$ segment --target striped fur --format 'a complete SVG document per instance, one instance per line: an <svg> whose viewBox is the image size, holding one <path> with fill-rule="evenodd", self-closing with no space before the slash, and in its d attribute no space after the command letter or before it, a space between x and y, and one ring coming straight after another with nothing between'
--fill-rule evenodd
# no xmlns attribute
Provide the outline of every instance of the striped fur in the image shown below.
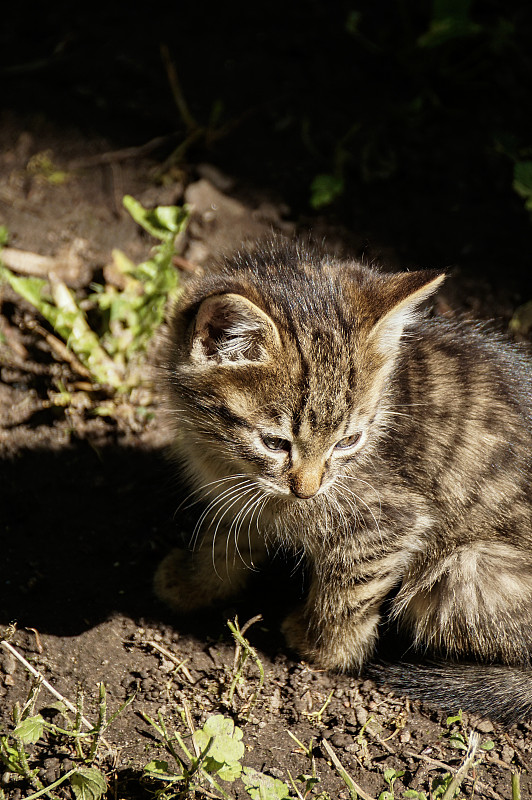
<svg viewBox="0 0 532 800"><path fill-rule="evenodd" d="M226 599L244 585L252 565L264 560L269 543L303 552L312 577L307 602L285 620L284 631L290 646L325 668L358 671L374 651L383 601L392 591L391 617L410 634L415 648L445 657L508 665L509 683L523 687L518 704L505 704L503 688L496 716L506 721L532 713L532 680L529 671L532 648L532 507L530 496L532 444L530 363L518 348L472 324L427 317L419 308L438 287L444 276L431 271L385 275L354 262L337 262L301 245L273 242L252 253L242 253L189 285L174 314L167 354L167 375L175 434L174 452L204 509L192 538L193 553L174 551L163 561L156 576L156 592L179 612ZM465 679L459 681L461 706L484 711L477 677L469 696ZM439 691L425 691L436 702L451 702L437 670ZM405 665L397 685L408 689L410 673ZM419 670L410 674L414 693ZM473 666L459 674L475 675ZM423 672L423 687L431 682Z"/></svg>

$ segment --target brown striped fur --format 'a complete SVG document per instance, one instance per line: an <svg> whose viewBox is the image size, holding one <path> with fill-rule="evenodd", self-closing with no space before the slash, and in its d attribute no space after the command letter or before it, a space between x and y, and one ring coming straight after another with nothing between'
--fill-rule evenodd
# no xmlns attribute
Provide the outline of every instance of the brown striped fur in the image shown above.
<svg viewBox="0 0 532 800"><path fill-rule="evenodd" d="M312 577L308 600L283 623L288 643L302 655L327 668L358 671L374 651L383 600L394 591L391 615L410 634L417 649L448 658L512 665L521 689L519 712L512 712L502 695L485 708L461 680L460 704L507 720L532 713L532 680L529 672L532 643L532 504L530 500L532 427L530 364L519 349L475 325L425 315L419 307L438 287L444 276L430 271L384 274L353 262L337 262L299 244L272 243L251 254L243 253L189 285L174 314L167 356L167 372L175 434L174 450L204 508L193 538L194 552L174 551L163 561L156 576L156 592L178 612L220 601L239 590L271 541L304 552ZM412 673L413 685L431 680ZM408 690L408 675L397 684ZM443 686L440 701L450 700Z"/></svg>

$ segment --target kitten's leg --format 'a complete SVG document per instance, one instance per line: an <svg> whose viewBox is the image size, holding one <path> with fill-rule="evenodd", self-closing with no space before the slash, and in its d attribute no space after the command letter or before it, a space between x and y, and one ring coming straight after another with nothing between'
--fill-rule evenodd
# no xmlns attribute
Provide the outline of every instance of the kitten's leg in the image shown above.
<svg viewBox="0 0 532 800"><path fill-rule="evenodd" d="M340 575L337 569L328 571L318 570L312 581L308 599L303 609L297 610L288 616L283 625L283 632L290 647L306 658L324 668L343 670L359 669L372 652L378 635L377 629L382 601L397 582L397 576L394 571L387 571L384 565L378 565L374 572L379 576L359 583L355 577L350 578L345 573Z"/></svg>
<svg viewBox="0 0 532 800"><path fill-rule="evenodd" d="M194 552L179 548L172 550L159 565L154 578L154 589L157 596L178 613L187 613L237 595L243 588L255 566L265 560L266 551L263 539L257 535L248 537L246 532L245 541L235 542L234 537L219 530L214 541L204 541L200 549Z"/></svg>

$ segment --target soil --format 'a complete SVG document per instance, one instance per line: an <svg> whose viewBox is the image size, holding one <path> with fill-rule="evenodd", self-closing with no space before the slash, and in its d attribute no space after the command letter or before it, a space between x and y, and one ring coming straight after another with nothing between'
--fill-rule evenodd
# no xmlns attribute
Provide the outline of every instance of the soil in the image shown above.
<svg viewBox="0 0 532 800"><path fill-rule="evenodd" d="M280 619L303 592L301 576L279 557L237 604L189 619L176 619L152 594L152 576L159 561L193 524L195 510L179 508L184 489L164 453L170 438L156 381L149 415L140 418L133 407L114 420L94 417L81 410L49 408L48 398L63 377L72 382L72 367L56 356L41 334L30 326L36 314L4 286L0 297L4 342L0 362L0 488L3 526L0 625L18 624L10 642L62 695L75 703L80 686L85 696L85 715L95 720L99 682L105 683L110 713L136 691L135 698L106 731L98 763L108 776L110 799L153 797L154 786L141 777L146 763L164 757L153 727L141 716L163 714L169 729L188 730L180 712L186 705L196 728L216 712L233 718L243 731L244 764L283 780L316 771L319 781L310 796L325 792L335 800L351 796L330 751L367 796L375 797L388 788L384 770L396 769L395 796L407 789L429 794L435 780L456 771L465 756L457 735L475 730L494 744L464 782L462 792L482 798L512 798L511 774L521 773L521 797L532 797L532 727L519 724L506 731L491 722L464 715L461 723L447 724L447 717L459 709L432 709L394 697L364 678L326 674L288 654L279 631ZM11 247L54 257L67 283L81 291L111 262L111 248L119 247L136 261L147 255L152 243L121 208L121 196L129 192L148 206L186 201L194 206L190 225L179 246L185 260L206 269L213 256L276 230L290 234L298 229L286 208L256 188L242 185L208 164L196 164L160 184L153 179L160 165L144 156L101 158L114 147L103 139L41 123L37 132L23 116L5 115L0 130L0 223L8 227ZM514 287L461 272L459 263L438 308L501 319L503 328L522 298ZM10 731L13 705L25 702L32 678L6 648L0 648L0 729ZM339 254L361 254L397 266L395 252L315 219L314 232ZM46 737L31 749L32 763L45 783L51 783L73 762L64 742ZM257 663L249 657L232 701L228 693L235 674L235 641L226 623L237 617L241 625L258 616L245 634L264 667L264 685L260 687ZM68 177L56 185L30 159L46 150ZM18 800L32 791L28 783L5 772L0 785L10 800ZM230 798L248 797L241 782L222 784ZM38 710L55 699L41 688ZM155 346L146 365L147 376L158 361Z"/></svg>

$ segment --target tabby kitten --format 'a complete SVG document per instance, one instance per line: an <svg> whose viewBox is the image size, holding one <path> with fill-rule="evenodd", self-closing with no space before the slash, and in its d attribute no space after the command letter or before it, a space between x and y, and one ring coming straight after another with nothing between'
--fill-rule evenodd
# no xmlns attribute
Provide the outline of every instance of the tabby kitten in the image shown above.
<svg viewBox="0 0 532 800"><path fill-rule="evenodd" d="M532 386L529 363L517 348L472 324L424 315L419 306L436 291L445 276L429 270L385 275L358 263L335 261L299 244L273 242L251 254L242 253L190 284L175 310L166 358L175 430L175 453L204 508L193 536L193 552L175 550L160 564L155 581L157 594L180 613L218 602L239 591L272 542L304 553L311 579L307 601L286 618L283 628L289 646L323 668L358 671L374 652L383 601L391 595L391 617L411 638L414 648L450 659L504 665L421 668L401 664L385 673L391 686L454 708L458 706L508 722L532 714L532 503L530 498L532 441Z"/></svg>

